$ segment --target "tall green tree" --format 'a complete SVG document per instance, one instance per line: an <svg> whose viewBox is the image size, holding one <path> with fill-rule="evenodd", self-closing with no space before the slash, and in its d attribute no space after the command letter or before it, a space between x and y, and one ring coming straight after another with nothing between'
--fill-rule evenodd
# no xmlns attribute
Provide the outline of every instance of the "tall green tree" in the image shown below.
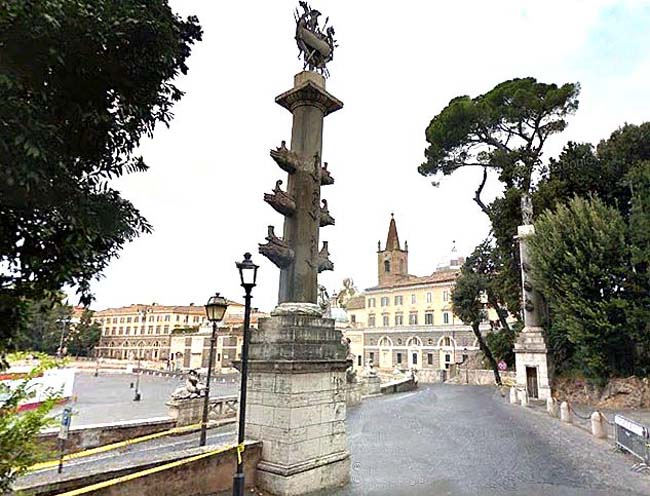
<svg viewBox="0 0 650 496"><path fill-rule="evenodd" d="M461 269L461 275L457 280L452 295L453 312L466 324L470 326L479 344L480 349L488 361L494 373L495 381L498 385L502 384L497 363L480 330L480 324L485 320L486 312L486 305L483 300L490 289L489 275L483 271L481 253L478 249L470 256Z"/></svg>
<svg viewBox="0 0 650 496"><path fill-rule="evenodd" d="M575 349L573 367L581 367L586 375L599 383L609 376L631 372L633 343L630 337L628 313L629 303L625 294L626 278L629 271L629 251L626 239L627 229L622 215L615 209L606 205L599 198L585 199L576 197L566 205L558 205L554 212L548 211L539 216L536 222L536 233L530 243L530 253L535 281L549 305L552 319L549 334L551 349L559 347L557 340L567 339Z"/></svg>
<svg viewBox="0 0 650 496"><path fill-rule="evenodd" d="M578 108L579 85L568 83L561 86L542 83L530 77L502 82L486 93L473 98L462 96L452 99L446 108L432 119L426 130L427 147L425 151L426 160L418 169L421 175L436 177L436 186L440 177L452 174L460 168L477 167L482 169L481 180L474 193L473 200L490 219L494 244L492 254L501 267L494 290L499 293L500 311L509 310L514 316L519 316L520 287L518 247L515 240L517 226L521 224L520 195L530 193L534 178L541 173L543 149L549 137L564 130L568 119ZM488 171L496 172L505 189L504 195L488 205L482 196L488 177ZM504 328L510 332L507 322Z"/></svg>
<svg viewBox="0 0 650 496"><path fill-rule="evenodd" d="M187 61L193 44L201 39L202 31L195 17L183 19L173 13L166 0L32 0L3 2L0 12L0 262L3 267L0 277L0 352L7 348L25 319L28 301L49 298L66 284L78 287L82 304L91 302L91 282L119 252L125 243L152 229L136 208L108 183L124 174L148 170L137 150L142 136L151 136L157 123L170 125L172 107L183 95L173 81L188 70Z"/></svg>
<svg viewBox="0 0 650 496"><path fill-rule="evenodd" d="M93 355L94 348L98 344L101 334L101 328L99 324L92 322L92 318L93 312L86 308L82 314L80 320L76 325L72 326L66 340L65 344L67 348L67 354L71 356L80 356L89 357Z"/></svg>
<svg viewBox="0 0 650 496"><path fill-rule="evenodd" d="M632 269L628 273L626 289L631 311L630 319L632 323L629 329L634 340L637 357L636 373L647 376L650 372L650 161L637 162L626 176L631 195L629 225L630 260Z"/></svg>
<svg viewBox="0 0 650 496"><path fill-rule="evenodd" d="M65 347L65 339L69 333L72 316L72 307L63 303L64 294L56 292L56 298L51 299L47 298L34 301L27 301L24 306L22 329L14 335L12 342L13 351L32 351L41 352L48 355L55 355L59 349L62 339Z"/></svg>

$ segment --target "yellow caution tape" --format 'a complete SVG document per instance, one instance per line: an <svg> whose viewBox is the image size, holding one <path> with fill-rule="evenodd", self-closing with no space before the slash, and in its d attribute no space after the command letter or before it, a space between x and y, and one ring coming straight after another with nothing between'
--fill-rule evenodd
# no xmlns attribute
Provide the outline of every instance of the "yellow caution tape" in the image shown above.
<svg viewBox="0 0 650 496"><path fill-rule="evenodd" d="M243 442L238 445L237 446L237 453L238 463L241 464L242 462L242 454L244 451L245 447Z"/></svg>
<svg viewBox="0 0 650 496"><path fill-rule="evenodd" d="M201 424L193 424L186 426L180 427L127 440L98 447L70 454L63 457L64 461L76 459L116 449L166 436L191 430L201 426ZM48 460L50 461L41 462L29 467L28 471L35 471L58 466L59 460Z"/></svg>
<svg viewBox="0 0 650 496"><path fill-rule="evenodd" d="M56 496L76 496L89 493L94 491L149 475L186 464L194 461L221 453L233 448L233 446L227 446L222 448L165 464L138 472L105 481L81 488L59 494Z"/></svg>

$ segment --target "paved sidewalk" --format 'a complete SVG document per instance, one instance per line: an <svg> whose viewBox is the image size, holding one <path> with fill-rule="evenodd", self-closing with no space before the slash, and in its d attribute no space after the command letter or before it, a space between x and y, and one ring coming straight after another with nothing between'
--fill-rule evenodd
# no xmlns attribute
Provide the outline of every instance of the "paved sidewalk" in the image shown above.
<svg viewBox="0 0 650 496"><path fill-rule="evenodd" d="M137 377L133 374L108 374L95 377L92 373L82 372L75 375L74 394L78 400L68 403L79 414L73 417L73 426L77 426L118 421L142 419L166 416L169 408L165 405L174 389L185 383L185 378L164 377L145 375L140 375L140 384L141 402L133 401L135 390L129 385L136 382ZM224 382L217 380L211 382L211 396L224 396L236 394L239 389L239 382ZM64 407L54 409L53 414L59 414Z"/></svg>

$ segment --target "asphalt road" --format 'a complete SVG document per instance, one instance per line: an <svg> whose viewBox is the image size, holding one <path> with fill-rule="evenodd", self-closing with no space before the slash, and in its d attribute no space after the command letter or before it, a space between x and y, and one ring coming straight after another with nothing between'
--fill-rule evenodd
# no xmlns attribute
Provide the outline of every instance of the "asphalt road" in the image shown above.
<svg viewBox="0 0 650 496"><path fill-rule="evenodd" d="M137 377L133 374L106 374L102 373L97 377L87 372L76 373L73 393L76 397L76 401L68 403L77 413L73 418L73 426L77 426L117 421L132 420L166 416L168 409L165 403L176 388L184 384L185 378L161 377L157 376L141 375L140 379L139 390L141 394L141 401L133 401L135 389L130 387L131 383L135 384ZM219 379L211 381L211 396L223 396L237 394L239 387L239 382L223 382ZM52 413L57 414L64 408L59 407Z"/></svg>
<svg viewBox="0 0 650 496"><path fill-rule="evenodd" d="M630 471L635 459L613 450L611 443L595 439L582 429L567 425L533 410L510 405L490 387L442 385L422 385L418 391L367 399L359 406L348 409L348 441L352 458L351 483L344 488L320 492L318 496L407 496L631 496L650 495L650 476ZM124 449L70 462L63 474L85 473L156 457L160 454L197 445L198 432L137 444ZM234 442L233 424L209 431L208 444L215 445ZM32 473L20 482L25 483L56 479L56 470Z"/></svg>
<svg viewBox="0 0 650 496"><path fill-rule="evenodd" d="M348 410L349 444L352 456L351 483L343 489L320 493L333 496L355 495L466 496L627 496L650 495L650 477L630 471L635 459L612 450L611 444L598 440L576 427L562 424L557 420L521 407L507 404L493 388L449 385L422 385L419 391L392 396L367 399L359 406Z"/></svg>

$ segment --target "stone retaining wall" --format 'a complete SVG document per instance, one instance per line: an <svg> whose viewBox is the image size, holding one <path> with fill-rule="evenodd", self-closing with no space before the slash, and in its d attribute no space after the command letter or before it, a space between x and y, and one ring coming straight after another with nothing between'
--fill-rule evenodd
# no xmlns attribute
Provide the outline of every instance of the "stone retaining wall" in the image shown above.
<svg viewBox="0 0 650 496"><path fill-rule="evenodd" d="M100 488L89 493L95 496L177 496L181 495L206 496L230 490L233 475L236 471L236 449L233 447L220 453L126 481ZM193 448L174 453L168 454L155 461L135 463L127 469L112 470L107 466L106 470L90 475L64 478L53 483L29 487L16 487L20 494L26 496L52 496L132 474L180 460L208 451L206 448ZM262 448L260 442L248 441L243 454L246 487L252 487L255 483L256 468L259 462Z"/></svg>
<svg viewBox="0 0 650 496"><path fill-rule="evenodd" d="M69 432L69 436L65 446L65 452L68 454L96 447L114 443L171 429L176 427L176 421L169 417L152 418L87 425L78 427L72 426ZM44 430L39 436L39 443L43 444L47 450L56 451L58 442L57 437L59 428Z"/></svg>
<svg viewBox="0 0 650 496"><path fill-rule="evenodd" d="M385 383L381 384L381 394L387 394L403 392L411 391L417 388L417 383L413 377L405 377Z"/></svg>
<svg viewBox="0 0 650 496"><path fill-rule="evenodd" d="M494 372L490 369L459 369L454 377L451 378L446 382L454 384L486 385L494 385L495 383ZM514 371L503 371L499 373L502 380L503 381L508 378L514 380L516 379Z"/></svg>

